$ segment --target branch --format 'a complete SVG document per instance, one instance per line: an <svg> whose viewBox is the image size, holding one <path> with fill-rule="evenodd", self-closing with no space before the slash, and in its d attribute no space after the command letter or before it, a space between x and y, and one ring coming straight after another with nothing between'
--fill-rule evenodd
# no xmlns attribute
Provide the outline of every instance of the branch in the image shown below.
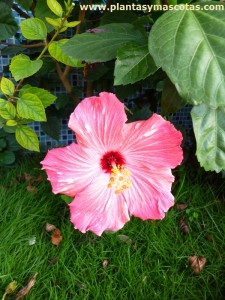
<svg viewBox="0 0 225 300"><path fill-rule="evenodd" d="M0 42L1 45L12 46L24 48L33 48L42 47L46 45L44 43L30 44L27 45L23 44L16 44L4 42Z"/></svg>
<svg viewBox="0 0 225 300"><path fill-rule="evenodd" d="M80 8L79 14L78 21L80 21L80 25L79 23L78 26L76 28L76 34L79 34L80 32L80 26L83 21L84 21L85 17L86 10L85 12L85 10L81 10Z"/></svg>
<svg viewBox="0 0 225 300"><path fill-rule="evenodd" d="M86 97L90 97L93 96L93 81L87 81L86 96Z"/></svg>
<svg viewBox="0 0 225 300"><path fill-rule="evenodd" d="M30 18L30 16L22 10L15 4L13 4L12 7L20 16L26 18L26 19Z"/></svg>
<svg viewBox="0 0 225 300"><path fill-rule="evenodd" d="M59 77L63 85L66 90L67 94L68 92L74 100L77 105L80 101L78 97L73 93L73 88L70 83L67 77L68 73L69 73L70 67L68 66L66 66L66 70L65 68L64 73L61 69L60 65L56 60L56 69Z"/></svg>

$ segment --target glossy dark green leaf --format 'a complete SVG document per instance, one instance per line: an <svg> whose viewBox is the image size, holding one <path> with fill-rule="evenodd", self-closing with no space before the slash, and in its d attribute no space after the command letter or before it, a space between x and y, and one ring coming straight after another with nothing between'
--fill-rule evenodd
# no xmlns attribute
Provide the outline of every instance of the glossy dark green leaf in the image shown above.
<svg viewBox="0 0 225 300"><path fill-rule="evenodd" d="M7 150L0 152L0 165L8 165L14 163L15 159L15 155L14 152Z"/></svg>
<svg viewBox="0 0 225 300"><path fill-rule="evenodd" d="M60 134L60 130L61 124L59 118L58 118L55 116L50 115L48 116L47 117L47 122L41 123L41 127L44 133L56 140L59 140Z"/></svg>
<svg viewBox="0 0 225 300"><path fill-rule="evenodd" d="M10 7L5 3L0 1L0 40L8 39L9 38L13 36L17 32L18 28L17 24L13 15Z"/></svg>
<svg viewBox="0 0 225 300"><path fill-rule="evenodd" d="M101 19L101 25L103 25L113 23L131 23L137 20L137 16L134 12L130 11L122 11L118 10L120 11L116 11L105 13L104 15Z"/></svg>
<svg viewBox="0 0 225 300"><path fill-rule="evenodd" d="M144 106L140 108L136 108L133 112L133 115L128 115L129 119L129 122L133 122L141 120L146 120L151 117L152 113L152 111L151 111L149 106L148 105L144 105Z"/></svg>
<svg viewBox="0 0 225 300"><path fill-rule="evenodd" d="M224 104L225 94L225 53L224 49L225 39L225 3L220 3L224 8L224 10L202 10L204 3L198 3L200 9L190 10L169 11L163 14L152 27L149 39L149 49L155 61L157 66L162 67L176 87L181 96L194 105L205 103L215 108ZM217 2L209 2L211 6L219 3Z"/></svg>
<svg viewBox="0 0 225 300"><path fill-rule="evenodd" d="M97 62L103 62L111 60L115 58L118 49L129 43L134 42L138 44L145 43L145 39L140 32L135 30L134 26L126 23L121 24L110 23L112 24L107 24L94 29L92 31L77 35L72 38L61 48L63 52L70 56L80 60L92 63Z"/></svg>
<svg viewBox="0 0 225 300"><path fill-rule="evenodd" d="M186 101L183 100L178 93L174 85L170 80L169 78L166 78L164 82L164 85L162 93L161 101L161 105L162 115L164 115L174 113L186 105Z"/></svg>
<svg viewBox="0 0 225 300"><path fill-rule="evenodd" d="M29 11L30 7L31 8L33 1L34 0L18 0L16 1L19 5L20 6L26 10L27 11Z"/></svg>
<svg viewBox="0 0 225 300"><path fill-rule="evenodd" d="M197 143L197 150L196 152L198 160L203 168L204 167L206 171L214 171L219 172L223 169L225 169L225 107L220 107L216 109L210 107L206 104L202 104L197 106L192 109L191 114L193 122L193 127Z"/></svg>
<svg viewBox="0 0 225 300"><path fill-rule="evenodd" d="M62 52L61 47L69 40L67 39L62 39L59 41L55 41L50 44L48 48L50 55L58 61L64 63L62 64L68 65L74 67L80 67L85 66L79 60L72 58L74 57L69 56Z"/></svg>
<svg viewBox="0 0 225 300"><path fill-rule="evenodd" d="M152 74L154 74L158 68L156 66L153 59L148 50L147 45L142 45L132 44L119 49L117 55L117 59L115 64L115 68L114 75L115 76L114 85L122 85L131 84L144 79Z"/></svg>
<svg viewBox="0 0 225 300"><path fill-rule="evenodd" d="M54 27L51 25L46 21L46 17L54 18L56 17L55 15L50 9L47 4L47 1L45 0L38 0L38 1L35 7L35 16L42 20L45 24L47 28L48 32L54 30Z"/></svg>

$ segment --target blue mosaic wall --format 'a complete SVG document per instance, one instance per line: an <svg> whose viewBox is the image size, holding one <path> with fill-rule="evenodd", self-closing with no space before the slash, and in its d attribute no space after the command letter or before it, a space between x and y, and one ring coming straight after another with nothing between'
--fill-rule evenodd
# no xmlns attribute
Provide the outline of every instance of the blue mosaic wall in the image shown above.
<svg viewBox="0 0 225 300"><path fill-rule="evenodd" d="M41 149L44 151L51 148L69 144L75 140L73 132L67 127L68 123L68 120L61 120L61 126L60 137L58 141L55 140L48 136L41 130L41 126L39 122L34 122L28 125L33 129L34 129L38 136L40 143ZM183 127L187 133L189 132L192 127L192 124L190 114L190 106L184 108L174 115L172 121L175 124L177 124ZM9 65L11 57L3 55L1 55L1 51L5 46L0 44L0 75L5 76L10 78L10 74L6 73L3 73L3 67ZM83 86L84 88L85 83L82 75L77 72L71 74L71 81L73 84L73 86ZM56 96L61 93L65 93L64 87L62 86L56 88L53 92ZM11 38L7 40L8 43L19 44L20 35L16 38ZM15 17L18 23L20 23L22 19L20 16L15 13ZM139 96L138 93L127 99L129 101ZM84 98L84 94L81 94L81 99Z"/></svg>

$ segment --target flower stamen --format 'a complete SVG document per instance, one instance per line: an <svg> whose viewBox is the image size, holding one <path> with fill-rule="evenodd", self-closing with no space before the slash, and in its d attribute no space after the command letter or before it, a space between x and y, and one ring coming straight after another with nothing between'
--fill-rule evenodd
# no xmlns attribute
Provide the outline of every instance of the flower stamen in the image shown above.
<svg viewBox="0 0 225 300"><path fill-rule="evenodd" d="M130 171L125 168L124 165L117 165L114 163L112 163L112 167L109 181L108 188L110 188L114 187L115 189L115 194L119 194L123 191L131 186L131 182L130 177L131 174Z"/></svg>

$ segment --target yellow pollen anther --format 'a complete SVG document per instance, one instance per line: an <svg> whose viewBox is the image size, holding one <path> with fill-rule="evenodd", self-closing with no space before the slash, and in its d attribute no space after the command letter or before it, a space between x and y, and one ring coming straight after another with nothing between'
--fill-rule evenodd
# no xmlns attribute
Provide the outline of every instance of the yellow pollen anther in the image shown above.
<svg viewBox="0 0 225 300"><path fill-rule="evenodd" d="M117 167L114 163L112 170L111 171L108 187L109 188L115 188L115 194L119 194L124 190L130 187L131 186L131 182L130 178L131 172L126 169L125 169L123 165L117 165Z"/></svg>

